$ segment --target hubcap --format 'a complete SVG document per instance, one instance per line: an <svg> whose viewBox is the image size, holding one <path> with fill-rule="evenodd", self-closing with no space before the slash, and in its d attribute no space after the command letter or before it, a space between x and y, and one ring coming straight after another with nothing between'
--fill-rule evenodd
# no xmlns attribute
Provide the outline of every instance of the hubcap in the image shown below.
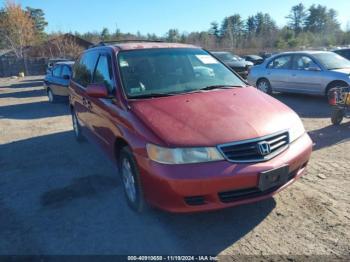
<svg viewBox="0 0 350 262"><path fill-rule="evenodd" d="M48 93L48 97L50 102L54 101L53 100L53 95L51 90L49 90Z"/></svg>
<svg viewBox="0 0 350 262"><path fill-rule="evenodd" d="M136 192L134 176L133 176L130 163L128 159L124 158L122 164L122 174L123 182L126 193L128 197L131 202L135 202L136 198Z"/></svg>
<svg viewBox="0 0 350 262"><path fill-rule="evenodd" d="M74 132L76 136L79 136L78 124L77 119L75 114L74 112L72 116L73 120L73 126Z"/></svg>
<svg viewBox="0 0 350 262"><path fill-rule="evenodd" d="M268 92L268 87L269 89L267 82L265 81L261 81L260 83L259 81L258 89L266 93Z"/></svg>

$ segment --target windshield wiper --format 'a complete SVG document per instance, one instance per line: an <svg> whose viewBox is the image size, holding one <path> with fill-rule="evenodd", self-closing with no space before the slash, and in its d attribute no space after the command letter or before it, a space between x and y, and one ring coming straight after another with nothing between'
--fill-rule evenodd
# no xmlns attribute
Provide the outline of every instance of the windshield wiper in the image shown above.
<svg viewBox="0 0 350 262"><path fill-rule="evenodd" d="M232 89L235 87L231 85L210 85L212 86L207 86L203 88L199 89L200 90L207 90L222 89Z"/></svg>
<svg viewBox="0 0 350 262"><path fill-rule="evenodd" d="M129 96L130 99L136 99L151 98L162 97L166 97L175 95L176 94L168 93L147 93L149 94L145 94L134 96Z"/></svg>

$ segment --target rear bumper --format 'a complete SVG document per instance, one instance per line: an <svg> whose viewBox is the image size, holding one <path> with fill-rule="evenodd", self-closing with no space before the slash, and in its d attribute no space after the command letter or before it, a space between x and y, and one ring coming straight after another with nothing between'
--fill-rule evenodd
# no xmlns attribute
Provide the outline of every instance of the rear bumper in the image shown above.
<svg viewBox="0 0 350 262"><path fill-rule="evenodd" d="M146 200L152 205L161 209L172 212L194 212L214 210L255 202L268 198L292 184L300 177L305 174L306 166L312 151L312 143L307 133L296 141L292 143L288 149L281 154L267 162L251 164L236 164L225 161L199 164L179 165L165 165L156 163L146 158L139 156L135 156L140 170L142 183ZM289 167L289 182L264 192L258 190L259 173L280 167L287 164Z"/></svg>

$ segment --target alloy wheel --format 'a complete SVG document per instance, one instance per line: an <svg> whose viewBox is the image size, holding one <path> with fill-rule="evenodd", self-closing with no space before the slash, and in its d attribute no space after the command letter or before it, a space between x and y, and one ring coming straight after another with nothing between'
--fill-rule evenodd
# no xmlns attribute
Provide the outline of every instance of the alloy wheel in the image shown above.
<svg viewBox="0 0 350 262"><path fill-rule="evenodd" d="M49 102L51 102L52 103L54 99L52 91L49 89L48 92L48 96Z"/></svg>
<svg viewBox="0 0 350 262"><path fill-rule="evenodd" d="M79 137L79 134L78 121L76 116L74 112L72 115L73 122L72 120L73 124L73 126L74 132L76 137Z"/></svg>
<svg viewBox="0 0 350 262"><path fill-rule="evenodd" d="M269 87L269 85L266 81L262 80L264 81L260 81L258 85L258 89L263 92L266 93L268 93Z"/></svg>

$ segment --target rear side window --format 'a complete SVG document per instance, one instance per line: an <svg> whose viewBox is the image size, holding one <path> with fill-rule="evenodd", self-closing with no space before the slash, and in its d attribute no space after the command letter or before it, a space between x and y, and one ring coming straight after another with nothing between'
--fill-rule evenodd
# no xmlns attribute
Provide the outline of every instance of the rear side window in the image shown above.
<svg viewBox="0 0 350 262"><path fill-rule="evenodd" d="M102 54L99 58L94 75L93 82L97 84L104 84L105 86L109 91L111 94L114 90L114 85L112 69L111 64L111 60L110 56Z"/></svg>
<svg viewBox="0 0 350 262"><path fill-rule="evenodd" d="M52 71L52 75L55 77L60 77L61 75L61 71L62 67L58 65L57 66L56 65Z"/></svg>
<svg viewBox="0 0 350 262"><path fill-rule="evenodd" d="M79 60L74 67L73 78L73 80L84 87L85 87L92 82L93 73L94 71L98 56L98 53L94 52L90 52L83 54Z"/></svg>
<svg viewBox="0 0 350 262"><path fill-rule="evenodd" d="M284 56L280 56L274 59L269 63L267 67L270 69L289 69L291 68L292 56L290 55L286 55Z"/></svg>

